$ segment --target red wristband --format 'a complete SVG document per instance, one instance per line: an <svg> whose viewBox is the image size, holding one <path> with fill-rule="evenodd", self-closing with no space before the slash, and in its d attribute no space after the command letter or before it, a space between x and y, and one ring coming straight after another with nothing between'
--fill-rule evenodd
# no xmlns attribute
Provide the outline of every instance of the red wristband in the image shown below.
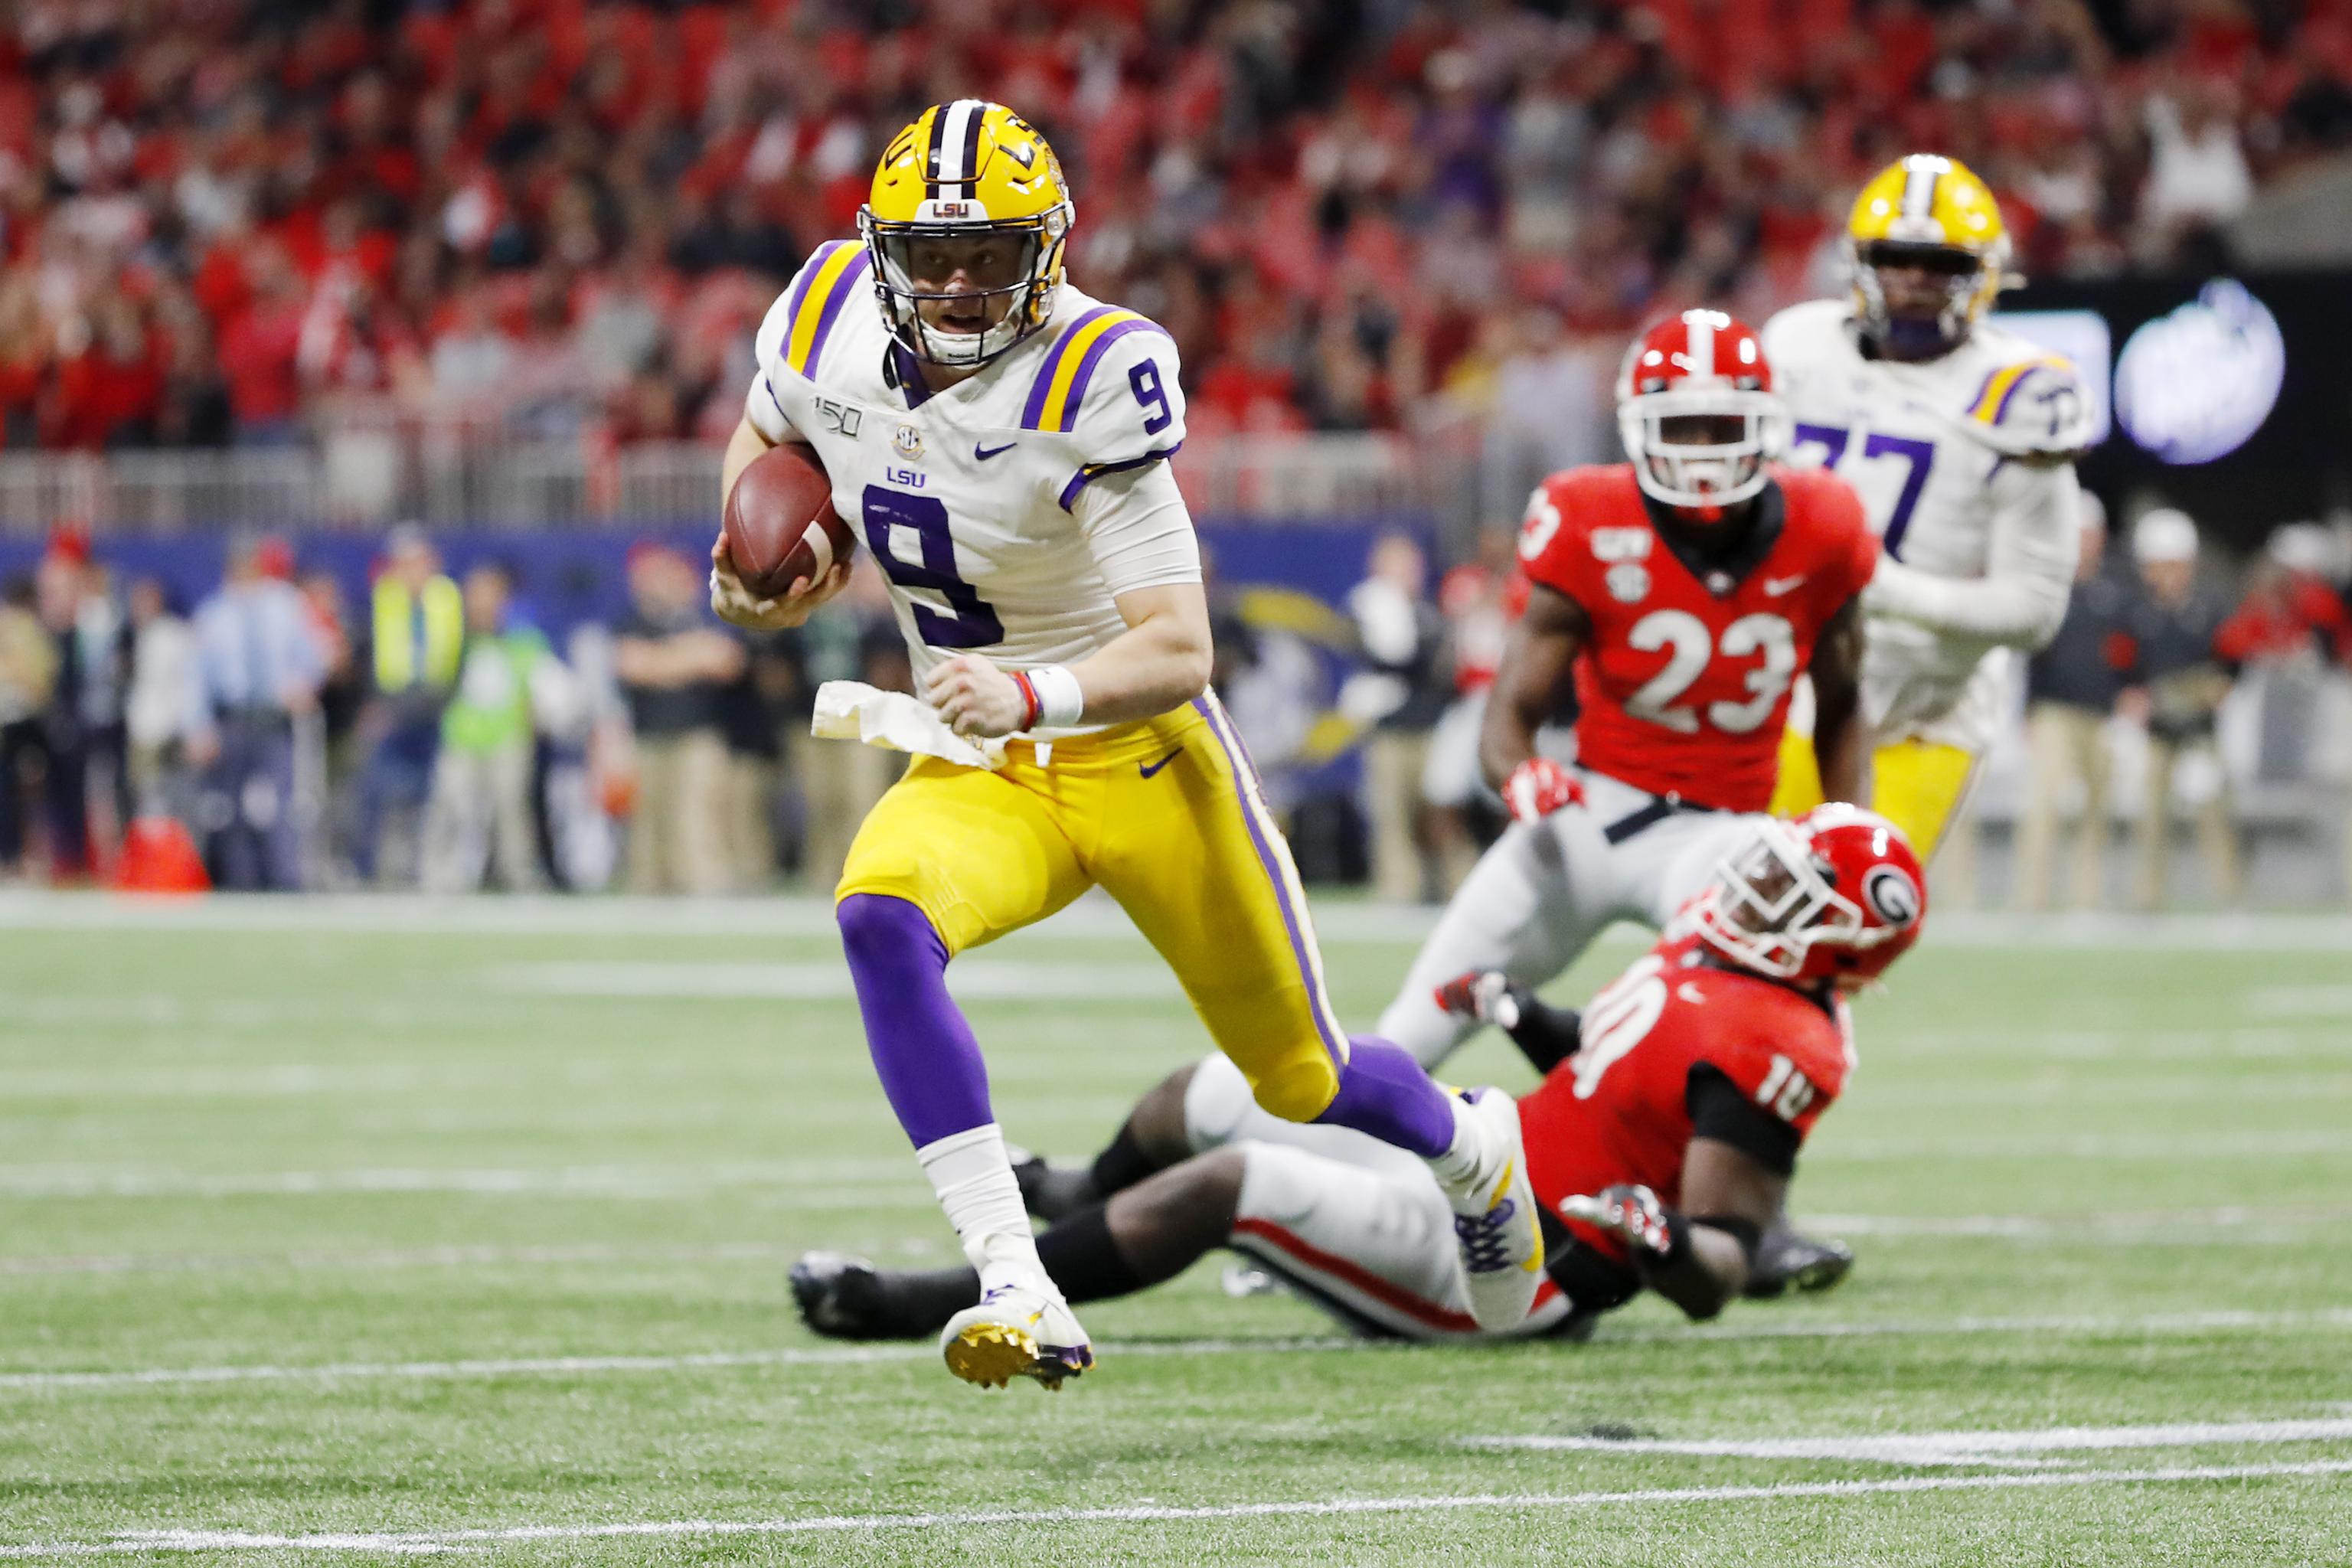
<svg viewBox="0 0 2352 1568"><path fill-rule="evenodd" d="M1017 670L1011 673L1021 693L1024 705L1024 715L1020 729L1025 731L1034 727L1042 712L1042 704L1034 687L1026 672Z"/></svg>

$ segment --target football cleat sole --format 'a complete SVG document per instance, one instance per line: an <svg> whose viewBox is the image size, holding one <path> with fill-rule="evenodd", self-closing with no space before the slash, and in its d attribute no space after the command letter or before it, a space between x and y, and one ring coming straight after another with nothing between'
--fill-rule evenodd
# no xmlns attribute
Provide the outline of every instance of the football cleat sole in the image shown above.
<svg viewBox="0 0 2352 1568"><path fill-rule="evenodd" d="M956 1315L941 1333L941 1351L949 1370L960 1379L988 1388L1007 1387L1014 1377L1027 1377L1051 1391L1094 1366L1091 1346L1084 1342L1064 1346L1044 1345L1031 1330L1008 1320L1004 1307L993 1301L984 1301Z"/></svg>

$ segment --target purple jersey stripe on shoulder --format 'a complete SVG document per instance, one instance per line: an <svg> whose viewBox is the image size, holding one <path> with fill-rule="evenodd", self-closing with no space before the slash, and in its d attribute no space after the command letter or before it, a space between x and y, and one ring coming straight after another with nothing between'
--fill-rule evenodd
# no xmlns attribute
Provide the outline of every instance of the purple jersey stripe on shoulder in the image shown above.
<svg viewBox="0 0 2352 1568"><path fill-rule="evenodd" d="M810 344L804 374L814 377L831 331L846 300L855 293L859 283L871 266L871 257L862 251L845 268L835 281L825 301Z"/></svg>
<svg viewBox="0 0 2352 1568"><path fill-rule="evenodd" d="M1323 997L1301 915L1293 906L1285 879L1274 858L1274 852L1250 805L1249 793L1257 787L1255 772L1237 737L1227 735L1223 713L1210 695L1193 699L1190 706L1205 720L1226 758L1234 781L1235 798L1259 862L1283 915L1287 936L1321 1042L1336 1067L1344 1068L1349 1053L1337 1038L1326 1016Z"/></svg>
<svg viewBox="0 0 2352 1568"><path fill-rule="evenodd" d="M1122 322L1105 331L1088 346L1077 367L1064 402L1059 426L1060 431L1066 433L1075 427L1092 374L1109 346L1122 337L1139 331L1153 331L1167 335L1164 329L1145 318Z"/></svg>
<svg viewBox="0 0 2352 1568"><path fill-rule="evenodd" d="M1022 427L1034 430L1040 429L1045 404L1052 385L1069 343L1087 324L1116 310L1114 306L1099 305L1077 317L1061 334L1042 363L1023 412Z"/></svg>
<svg viewBox="0 0 2352 1568"><path fill-rule="evenodd" d="M1085 465L1076 471L1060 492L1058 501L1062 510L1070 511L1079 492L1094 479L1110 474L1132 469L1172 457L1183 445L1180 441L1167 448L1152 450L1134 458L1105 463Z"/></svg>
<svg viewBox="0 0 2352 1568"><path fill-rule="evenodd" d="M823 243L806 258L790 292L786 309L786 326L782 340L779 346L780 356L789 353L793 323L797 321L810 288L825 262L843 241Z"/></svg>
<svg viewBox="0 0 2352 1568"><path fill-rule="evenodd" d="M2010 404L2026 383L2032 379L2035 371L2048 367L2048 361L2039 361L2027 363L2003 393L1988 423L1997 425L2000 423Z"/></svg>

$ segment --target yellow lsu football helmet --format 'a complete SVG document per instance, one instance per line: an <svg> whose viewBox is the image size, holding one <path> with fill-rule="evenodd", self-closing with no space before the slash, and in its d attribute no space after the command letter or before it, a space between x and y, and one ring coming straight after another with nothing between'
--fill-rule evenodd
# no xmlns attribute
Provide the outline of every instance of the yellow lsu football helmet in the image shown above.
<svg viewBox="0 0 2352 1568"><path fill-rule="evenodd" d="M1847 247L1856 308L1863 331L1887 357L1907 360L1931 359L1958 346L2002 289L2022 282L2010 269L2011 244L1995 199L1982 180L1957 159L1915 153L1890 165L1864 186L1848 218ZM1942 282L1942 297L1932 311L1902 310L1890 297L1880 269L1896 268L1924 270Z"/></svg>
<svg viewBox="0 0 2352 1568"><path fill-rule="evenodd" d="M880 160L858 222L884 317L905 345L922 359L943 365L977 366L997 358L1047 321L1062 280L1066 241L1076 212L1059 161L1041 133L1002 104L962 99L930 108L890 141ZM925 240L973 237L1010 233L1023 247L1015 283L978 290L983 298L1010 294L1010 308L1002 321L978 332L943 332L922 321L919 304L948 296L919 290L911 263L914 247Z"/></svg>

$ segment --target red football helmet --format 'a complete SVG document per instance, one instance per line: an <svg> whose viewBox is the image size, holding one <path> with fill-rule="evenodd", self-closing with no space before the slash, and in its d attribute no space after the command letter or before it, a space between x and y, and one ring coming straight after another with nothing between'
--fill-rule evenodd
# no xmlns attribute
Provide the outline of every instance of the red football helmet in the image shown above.
<svg viewBox="0 0 2352 1568"><path fill-rule="evenodd" d="M1845 804L1830 804L1790 822L1762 818L1751 841L1727 858L1692 914L1702 938L1743 965L1780 979L1840 981L1856 984L1876 978L1917 940L1926 912L1925 879L1917 858L1899 827L1874 813Z"/></svg>
<svg viewBox="0 0 2352 1568"><path fill-rule="evenodd" d="M1790 432L1790 415L1776 392L1758 332L1717 310L1687 310L1652 327L1630 349L1621 368L1616 393L1621 436L1643 490L1664 504L1685 509L1717 509L1757 494L1766 482L1765 461L1784 450Z"/></svg>

